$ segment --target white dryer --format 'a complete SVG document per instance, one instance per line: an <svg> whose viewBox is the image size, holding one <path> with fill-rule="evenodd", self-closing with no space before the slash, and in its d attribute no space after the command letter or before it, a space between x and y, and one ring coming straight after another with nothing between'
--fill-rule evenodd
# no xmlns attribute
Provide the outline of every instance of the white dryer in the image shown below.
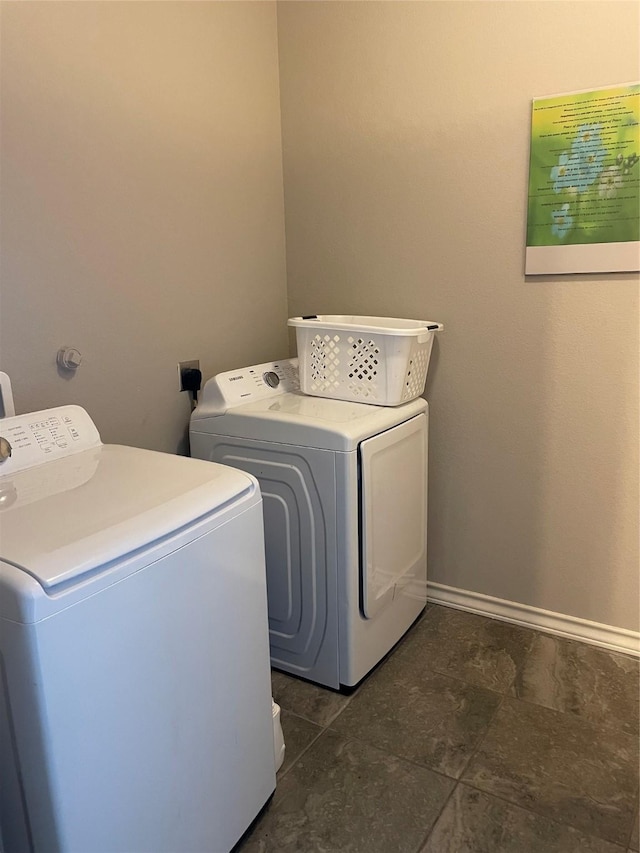
<svg viewBox="0 0 640 853"><path fill-rule="evenodd" d="M307 396L299 392L297 362L293 359L222 373L207 382L190 426L191 454L199 458L228 464L253 474L260 481L264 511L271 662L274 667L336 689L357 684L408 630L426 604L427 478L428 406L423 398L392 408Z"/></svg>
<svg viewBox="0 0 640 853"><path fill-rule="evenodd" d="M4 853L62 851L66 853L190 851L228 853L275 789L275 777L261 499L255 478L237 470L162 453L101 444L97 430L83 408L66 406L0 420L0 783L0 824Z"/></svg>

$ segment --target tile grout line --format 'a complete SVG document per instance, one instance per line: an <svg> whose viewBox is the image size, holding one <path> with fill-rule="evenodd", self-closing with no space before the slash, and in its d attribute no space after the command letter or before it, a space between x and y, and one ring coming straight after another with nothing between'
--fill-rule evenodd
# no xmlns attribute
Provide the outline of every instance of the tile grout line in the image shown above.
<svg viewBox="0 0 640 853"><path fill-rule="evenodd" d="M489 732L497 717L507 697L506 693L500 695L500 700L497 705L495 710L492 715L483 734L478 740L475 746L472 750L460 773L457 781L463 781L464 774L468 769L487 737Z"/></svg>
<svg viewBox="0 0 640 853"><path fill-rule="evenodd" d="M343 740L346 743L350 741L355 741L414 767L431 772L440 777L456 783L460 780L453 776L450 776L442 771L430 766L404 756L375 744L356 735L343 733L328 727L327 731Z"/></svg>
<svg viewBox="0 0 640 853"><path fill-rule="evenodd" d="M421 853L428 841L447 806L453 797L457 789L460 784L460 780L454 780L454 784L450 793L445 800L434 821L426 834L423 838L416 850L415 853ZM450 776L445 778L451 778Z"/></svg>
<svg viewBox="0 0 640 853"><path fill-rule="evenodd" d="M504 690L481 683L475 681L471 681L458 674L453 674L449 671L442 668L434 667L426 660L424 669L429 672L441 675L463 683L468 686L483 689L497 694L501 696L508 694L508 690L512 688L519 673L523 668L533 650L533 641L532 641L521 664L516 669L516 673L510 681ZM531 628L531 633L541 633L535 631ZM402 654L402 649L397 650Z"/></svg>
<svg viewBox="0 0 640 853"><path fill-rule="evenodd" d="M464 774L469 767L487 736L489 731L506 699L511 699L515 702L525 701L504 694L485 733L474 749L461 774L458 782L466 785L488 796L494 797L517 808L520 808L539 817L550 820L556 824L569 827L580 832L585 835L620 846L617 841L613 841L601 835L593 835L585 831L583 827L577 826L571 823L566 823L550 817L544 813L520 804L480 787L469 780L464 779ZM635 826L633 820L627 842L620 847L625 851L629 849L629 842ZM564 712L524 702L531 707L543 707L548 711L564 716ZM634 800L638 798L638 788L637 786Z"/></svg>
<svg viewBox="0 0 640 853"><path fill-rule="evenodd" d="M485 732L458 779L426 765L421 764L391 751L372 744L354 735L346 736L327 727L323 728L304 749L278 781L282 780L318 740L324 733L329 732L345 742L356 741L383 754L388 755L411 766L433 773L438 776L454 783L452 788L428 831L416 849L415 853L419 853L428 841L445 809L451 800L459 786L463 785L487 797L495 799L513 808L521 810L533 816L550 822L558 826L569 828L581 833L585 837L609 843L620 848L621 852L631 850L630 843L635 826L635 819L632 822L626 843L621 844L606 837L588 832L582 827L562 821L529 807L513 801L500 794L485 790L472 782L463 779L462 774L466 769L488 733ZM501 706L501 702L496 709L496 714ZM486 732L492 724L490 722Z"/></svg>
<svg viewBox="0 0 640 853"><path fill-rule="evenodd" d="M635 813L632 820L631 829L629 833L625 847L630 851L634 849L631 846L631 841L637 821L640 826L640 779L636 789L636 790L634 803ZM632 852L636 853L636 851Z"/></svg>
<svg viewBox="0 0 640 853"><path fill-rule="evenodd" d="M500 698L495 710L490 719L483 735L479 740L457 778L453 778L454 784L449 795L445 800L436 818L414 853L420 853L428 842L446 808L453 798L459 786L468 783L463 782L462 777L485 739L507 696L520 672L522 671L532 652L534 642L532 638L522 662L504 691L498 691L483 685L476 685L464 679L433 669L432 671L460 681L466 685L474 687L480 687L498 694ZM439 774L451 779L446 774ZM436 773L439 771L431 770ZM486 792L480 792L486 795Z"/></svg>
<svg viewBox="0 0 640 853"><path fill-rule="evenodd" d="M331 723L320 723L310 717L306 716L298 711L294 711L287 707L283 705L279 706L289 714L292 714L297 717L322 729L326 729ZM338 716L340 712L339 712L331 718L331 722Z"/></svg>
<svg viewBox="0 0 640 853"><path fill-rule="evenodd" d="M430 772L453 783L452 789L445 799L429 829L415 849L415 853L419 853L431 834L445 808L459 784L459 780L427 766L423 765L363 740L355 736L346 736L331 729L328 724L325 728L321 726L321 730L296 758L279 779L278 783L282 781L319 739L324 734L328 732L341 740L346 744L352 741L359 743L382 754L396 759L410 766ZM283 798L280 802L286 800L287 794ZM339 712L333 719L339 717Z"/></svg>
<svg viewBox="0 0 640 853"><path fill-rule="evenodd" d="M417 763L389 751L373 745L354 736L345 736L331 729L327 726L321 730L305 748L280 778L278 782L283 779L320 738L323 734L328 733L340 738L345 744L354 741L385 755L396 759L410 766L430 772L453 783L452 789L445 799L442 805L428 830L415 849L414 853L419 853L428 839L459 784L459 780L433 769ZM287 799L286 794L280 803Z"/></svg>
<svg viewBox="0 0 640 853"><path fill-rule="evenodd" d="M506 689L500 695L500 700L491 718L483 735L478 741L463 769L460 774L459 781L463 781L464 774L469 768L472 762L486 739L491 728L504 704L507 698L518 698L509 696L509 692L513 687L519 674L523 671L526 664L532 652L534 641L532 640L528 650L520 666L516 668L514 675Z"/></svg>
<svg viewBox="0 0 640 853"><path fill-rule="evenodd" d="M516 695L509 693L514 687L518 677L524 670L533 652L533 641L519 669L516 673L505 695L522 702L530 706L543 708L563 714L570 718L578 719L597 727L612 729L637 738L639 733L624 731L622 721L611 723L606 719L595 721L572 711L553 707ZM561 639L569 643L594 648L590 644L569 638L565 638L552 634L548 634L541 630L532 629L536 635L549 638L555 641ZM605 653L615 656L634 657L610 650L604 649Z"/></svg>
<svg viewBox="0 0 640 853"><path fill-rule="evenodd" d="M332 724L344 711L350 704L355 697L359 693L360 689L360 688L354 690L350 695L346 696L346 700L342 706L334 715L330 717L328 721L324 726L325 729L328 729Z"/></svg>
<svg viewBox="0 0 640 853"><path fill-rule="evenodd" d="M384 755L389 755L407 764L433 773L453 784L438 813L422 840L416 853L426 844L459 786L463 784L487 797L495 799L535 817L580 833L586 837L604 841L617 847L622 844L621 851L629 850L635 827L635 809L638 798L638 785L636 785L631 825L625 842L614 841L601 835L593 835L583 827L567 823L490 791L484 790L475 783L464 779L464 774L468 771L481 749L507 700L512 700L515 706L522 705L557 714L569 721L574 721L605 730L614 730L633 737L634 733L625 732L621 726L601 721L594 721L569 710L551 707L510 693L515 692L515 684L531 660L537 636L548 636L544 631L529 628L534 636L512 678L504 690L500 690L471 682L460 676L426 665L426 670L469 687L488 691L497 695L499 700L488 721L486 728L471 751L457 778L446 774L427 765L412 760L355 735L346 735L331 728L362 688L366 688L375 671L369 674L364 684L345 697L344 704L322 724L295 711L285 710L313 725L318 726L320 730L299 755L283 775L283 779L299 762L325 731L329 731L347 742L351 740L362 743ZM381 664L389 663L395 655L404 656L406 646L394 649Z"/></svg>
<svg viewBox="0 0 640 853"><path fill-rule="evenodd" d="M307 745L282 775L279 779L283 779L307 752L313 745L325 732L330 731L334 734L337 734L329 727L349 704L358 691L357 690L347 697L343 706L336 714L332 716L326 724L321 724L283 706L281 706L286 712L315 726L320 728L320 730ZM285 751L286 749L286 740L285 742Z"/></svg>
<svg viewBox="0 0 640 853"><path fill-rule="evenodd" d="M309 687L323 692L323 695L334 695L342 698L345 700L341 708L332 715L326 723L321 723L305 715L299 711L287 707L281 702L277 703L285 710L319 727L326 728L334 721L359 693L367 676L349 693L347 694L306 679L289 674L279 670L271 669L272 677L274 672L284 676L296 683L300 683Z"/></svg>
<svg viewBox="0 0 640 853"><path fill-rule="evenodd" d="M278 777L276 771L276 786L270 799L265 804L252 823L247 829L237 844L243 843L238 852L240 853L246 844L251 838L258 828L260 824L264 819L266 812L270 811L274 804L275 798L278 792L278 788L284 779L311 747L324 733L327 730L323 728L302 751L285 771ZM286 794L282 795L282 799L278 800L278 804L287 800L287 797L292 795L293 791ZM235 849L235 845L231 852Z"/></svg>
<svg viewBox="0 0 640 853"><path fill-rule="evenodd" d="M571 720L576 720L582 723L598 728L602 728L608 731L613 731L634 738L638 738L638 733L626 731L623 727L621 723L611 723L606 720L596 721L590 719L577 713L570 711L548 706L522 697L505 694L505 697L524 704L533 708L540 708L560 714Z"/></svg>
<svg viewBox="0 0 640 853"><path fill-rule="evenodd" d="M620 843L612 840L601 835L596 835L587 831L582 827L569 823L564 822L541 812L537 811L531 807L516 803L508 799L503 795L497 794L493 792L487 791L468 781L460 780L459 784L464 785L488 797L496 799L512 807L526 812L534 816L548 821L558 826L569 828L581 833L585 837L600 841L604 841L610 844L618 847L623 851L628 850L628 843Z"/></svg>
<svg viewBox="0 0 640 853"><path fill-rule="evenodd" d="M451 776L429 765L421 763L378 746L376 748L410 764L433 772L445 778L453 780L456 784L462 781L462 776L485 740L489 730L503 704L505 699L510 698L518 699L515 697L510 697L507 692L513 685L517 676L517 672L509 683L505 691L500 691L481 685L470 682L458 676L426 667L432 672L475 689L485 690L500 697L496 707L490 718L485 731L479 739L461 770L459 777ZM353 739L370 746L375 746L371 742L356 735L346 735L331 728L333 733L345 739ZM357 691L356 691L340 711L332 719L327 725L329 729L335 721L345 709ZM531 651L531 646L521 665L521 669Z"/></svg>
<svg viewBox="0 0 640 853"><path fill-rule="evenodd" d="M300 753L286 770L281 775L277 780L276 789L279 782L280 782L288 775L292 768L296 766L300 760L323 734L328 730L323 727ZM285 752L286 750L286 742L285 744Z"/></svg>
<svg viewBox="0 0 640 853"><path fill-rule="evenodd" d="M501 698L487 726L486 730L476 745L464 766L447 801L448 803L459 784L463 784L474 789L487 796L494 797L516 808L520 808L529 813L550 821L558 825L569 827L582 833L583 835L617 845L618 843L602 836L588 833L582 828L569 823L565 823L533 809L512 801L502 796L497 795L492 791L486 791L470 781L463 779L465 774L487 737L490 729L494 723L500 710L507 699L511 699L516 702L522 702L532 707L541 707L553 712L572 718L580 720L596 727L596 724L577 715L529 702L518 697L510 696L508 692L513 686L518 675L516 672L506 692L499 694ZM635 827L635 822L633 819L626 843L620 848L629 851L631 838ZM636 788L635 802L640 794L640 782ZM530 651L520 667L523 668ZM429 836L435 827L435 822L429 834ZM427 835L424 844L429 839ZM604 725L605 729L611 727Z"/></svg>

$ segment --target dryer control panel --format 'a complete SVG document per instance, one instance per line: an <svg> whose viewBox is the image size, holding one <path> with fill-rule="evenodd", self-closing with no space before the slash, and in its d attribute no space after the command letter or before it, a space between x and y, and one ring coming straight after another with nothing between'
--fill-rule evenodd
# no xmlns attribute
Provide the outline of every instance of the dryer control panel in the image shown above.
<svg viewBox="0 0 640 853"><path fill-rule="evenodd" d="M201 399L191 418L208 417L223 414L235 406L249 402L278 396L282 394L299 390L298 362L295 358L260 364L218 374L207 381L201 394Z"/></svg>

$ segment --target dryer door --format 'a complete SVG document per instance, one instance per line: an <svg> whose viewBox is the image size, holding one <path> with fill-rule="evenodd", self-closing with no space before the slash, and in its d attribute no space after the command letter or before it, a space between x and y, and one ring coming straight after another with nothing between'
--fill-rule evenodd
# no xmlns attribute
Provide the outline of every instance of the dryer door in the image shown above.
<svg viewBox="0 0 640 853"><path fill-rule="evenodd" d="M333 451L238 439L224 436L207 436L202 445L192 442L192 451L200 449L204 457L252 473L259 481L263 501L270 645L272 666L334 688L339 688L336 543L336 479Z"/></svg>
<svg viewBox="0 0 640 853"><path fill-rule="evenodd" d="M398 595L408 593L426 598L427 482L427 418L423 413L408 421L362 442L360 446L361 481L361 520L362 524L361 553L362 594L361 607L365 617L372 618Z"/></svg>

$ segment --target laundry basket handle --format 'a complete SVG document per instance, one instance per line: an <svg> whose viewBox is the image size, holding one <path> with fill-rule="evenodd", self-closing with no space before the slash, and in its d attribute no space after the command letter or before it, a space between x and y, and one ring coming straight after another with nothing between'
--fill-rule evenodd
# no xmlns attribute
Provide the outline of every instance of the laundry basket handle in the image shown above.
<svg viewBox="0 0 640 853"><path fill-rule="evenodd" d="M438 331L442 331L444 327L442 323L436 323L425 321L423 321L425 327L426 333L420 332L417 338L418 343L421 344L427 342L431 333Z"/></svg>

